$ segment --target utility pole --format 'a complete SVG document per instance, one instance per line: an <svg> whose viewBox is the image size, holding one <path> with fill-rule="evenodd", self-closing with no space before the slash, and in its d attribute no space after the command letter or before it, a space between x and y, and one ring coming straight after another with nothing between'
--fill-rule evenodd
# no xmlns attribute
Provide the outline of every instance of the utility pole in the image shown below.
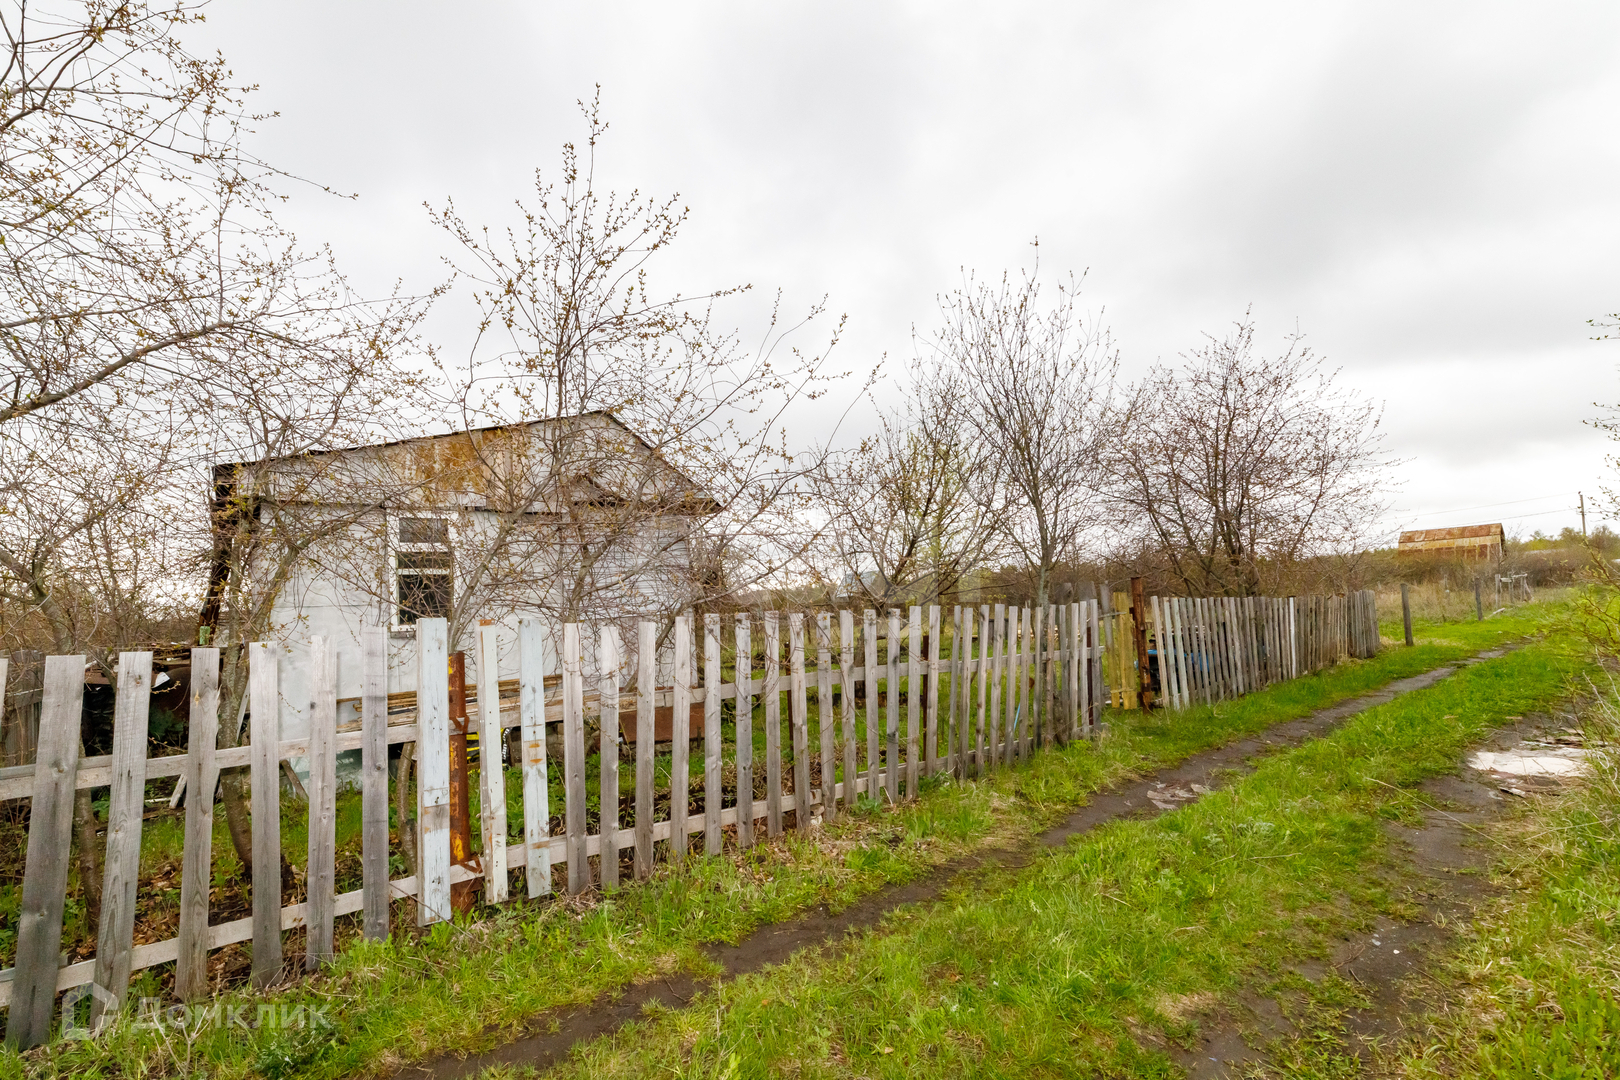
<svg viewBox="0 0 1620 1080"><path fill-rule="evenodd" d="M1587 534L1586 517L1584 505L1584 492L1578 492L1580 513L1582 524L1581 528L1583 541L1587 539Z"/></svg>

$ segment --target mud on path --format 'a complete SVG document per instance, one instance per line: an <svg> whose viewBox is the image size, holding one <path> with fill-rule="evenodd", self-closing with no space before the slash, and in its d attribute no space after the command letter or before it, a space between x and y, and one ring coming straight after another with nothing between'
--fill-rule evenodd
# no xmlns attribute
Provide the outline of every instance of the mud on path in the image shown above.
<svg viewBox="0 0 1620 1080"><path fill-rule="evenodd" d="M1552 776L1507 776L1463 766L1458 773L1433 778L1413 789L1423 808L1421 826L1383 825L1401 855L1399 891L1418 913L1407 921L1379 914L1369 930L1341 939L1327 962L1310 961L1295 964L1290 971L1316 984L1334 974L1355 984L1367 1003L1337 1016L1339 1052L1371 1065L1378 1046L1398 1040L1430 1005L1421 977L1434 956L1494 893L1486 873L1493 854L1485 827L1505 811L1514 798L1557 791L1564 781ZM1194 1079L1244 1076L1264 1069L1287 1040L1312 1036L1303 996L1289 992L1275 998L1251 991L1241 994L1237 1002L1202 1016L1196 1046L1175 1045L1149 1037L1141 1041L1167 1052ZM1475 748L1511 753L1527 740L1561 728L1561 722L1537 714L1492 734Z"/></svg>
<svg viewBox="0 0 1620 1080"><path fill-rule="evenodd" d="M392 1075L404 1078L427 1077L443 1080L474 1076L491 1065L516 1064L542 1070L564 1059L575 1045L609 1034L640 1017L648 1007L681 1008L720 984L783 961L803 949L835 945L850 934L873 926L898 907L934 901L971 874L991 867L1019 869L1032 863L1042 852L1110 821L1129 818L1147 819L1180 807L1252 768L1251 761L1323 735L1356 714L1434 684L1457 670L1459 665L1447 665L1389 684L1380 690L1268 728L1259 733L1195 755L1176 765L1093 795L1087 803L1019 849L990 849L945 865L911 882L879 890L835 914L822 907L787 921L763 926L734 945L714 943L703 949L724 973L717 978L698 978L684 974L624 987L583 1005L536 1015L528 1025L531 1033L482 1054L465 1057L441 1057L403 1067ZM1472 663L1504 654L1497 648L1462 663Z"/></svg>

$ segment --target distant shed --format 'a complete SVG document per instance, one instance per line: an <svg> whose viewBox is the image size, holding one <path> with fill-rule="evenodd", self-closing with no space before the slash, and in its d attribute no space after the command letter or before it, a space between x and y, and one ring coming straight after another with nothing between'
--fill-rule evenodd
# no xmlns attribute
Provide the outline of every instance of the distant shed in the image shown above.
<svg viewBox="0 0 1620 1080"><path fill-rule="evenodd" d="M1501 523L1437 529L1404 531L1399 535L1397 555L1448 556L1489 561L1500 560L1503 554L1504 532Z"/></svg>

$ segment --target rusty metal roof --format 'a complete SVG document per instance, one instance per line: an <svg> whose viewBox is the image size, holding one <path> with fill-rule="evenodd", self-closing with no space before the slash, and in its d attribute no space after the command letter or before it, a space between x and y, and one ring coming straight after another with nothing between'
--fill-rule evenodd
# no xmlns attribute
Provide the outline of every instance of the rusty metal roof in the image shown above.
<svg viewBox="0 0 1620 1080"><path fill-rule="evenodd" d="M1399 536L1399 545L1479 538L1496 540L1499 544L1504 536L1503 526L1499 523L1436 529L1403 531Z"/></svg>

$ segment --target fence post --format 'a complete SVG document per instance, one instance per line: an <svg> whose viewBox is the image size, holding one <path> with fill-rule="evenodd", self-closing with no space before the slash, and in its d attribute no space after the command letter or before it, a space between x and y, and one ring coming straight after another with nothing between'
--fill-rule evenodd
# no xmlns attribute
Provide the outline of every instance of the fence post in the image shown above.
<svg viewBox="0 0 1620 1080"><path fill-rule="evenodd" d="M484 902L492 904L505 902L508 896L505 775L501 759L501 749L505 742L505 730L500 715L498 653L498 627L491 622L482 622L479 627L477 641L480 760L481 834L483 848Z"/></svg>
<svg viewBox="0 0 1620 1080"><path fill-rule="evenodd" d="M928 672L923 693L923 724L927 733L923 736L923 754L928 777L940 770L940 606L931 603L928 607L928 645L922 652L927 654ZM943 739L947 751L951 745L950 719L946 719L946 732Z"/></svg>
<svg viewBox="0 0 1620 1080"><path fill-rule="evenodd" d="M964 701L962 686L965 667L963 653L963 607L959 604L954 606L952 626L953 630L953 647L950 660L951 686L949 694L946 727L947 744L955 743L955 755L948 757L952 774L959 778L966 775L962 752L965 741L965 726L962 705Z"/></svg>
<svg viewBox="0 0 1620 1080"><path fill-rule="evenodd" d="M277 649L269 642L254 642L249 645L251 707L250 770L252 829L252 983L256 989L274 984L280 973L282 954L280 915L282 882L281 877L279 738L280 686Z"/></svg>
<svg viewBox="0 0 1620 1080"><path fill-rule="evenodd" d="M794 803L797 830L804 831L809 829L809 791L807 701L804 659L804 617L802 613L791 613L789 617L790 637L790 727L793 753Z"/></svg>
<svg viewBox="0 0 1620 1080"><path fill-rule="evenodd" d="M361 630L362 669L361 738L363 921L363 935L368 940L384 940L389 934L389 874L387 699L387 670L386 631L379 625L366 625ZM192 676L195 681L196 663L194 659Z"/></svg>
<svg viewBox="0 0 1620 1080"><path fill-rule="evenodd" d="M95 995L91 1005L91 1030L100 1027L103 1014L117 1014L128 986L139 867L146 770L146 748L152 676L152 653L128 652L119 654L104 872L94 983L110 994L110 1000ZM212 799L194 794L187 804L188 821L192 802L201 802L209 808L211 821ZM183 865L182 890L186 887Z"/></svg>
<svg viewBox="0 0 1620 1080"><path fill-rule="evenodd" d="M312 667L308 761L310 771L309 798L307 811L306 924L305 968L311 972L332 958L335 896L335 806L336 672L331 643L327 637L316 637L311 641Z"/></svg>
<svg viewBox="0 0 1620 1080"><path fill-rule="evenodd" d="M679 863L687 856L689 845L690 720L692 675L692 621L689 615L676 616L674 627L671 751L671 828L669 854L671 863Z"/></svg>
<svg viewBox="0 0 1620 1080"><path fill-rule="evenodd" d="M71 841L72 812L78 764L83 696L85 656L47 656L44 667L43 691L21 906L18 922L15 968L6 1041L22 1050L48 1041L52 1024Z"/></svg>
<svg viewBox="0 0 1620 1080"><path fill-rule="evenodd" d="M564 767L564 813L566 834L567 886L569 894L577 895L589 887L591 878L586 853L586 792L583 717L583 679L580 625L573 623L564 624L561 669ZM681 804L673 806L683 824L680 840L684 841L684 784ZM675 839L672 834L671 853L672 861L678 861ZM686 733L679 730L677 739Z"/></svg>
<svg viewBox="0 0 1620 1080"><path fill-rule="evenodd" d="M470 765L468 745L471 725L466 702L466 657L462 650L449 656L448 676L449 726L448 759L451 865L470 870L477 870L477 861L472 852L470 817ZM469 913L475 904L475 880L452 881L451 889L452 907L458 913Z"/></svg>
<svg viewBox="0 0 1620 1080"><path fill-rule="evenodd" d="M880 777L880 754L879 735L881 714L878 703L878 689L877 612L867 608L863 615L863 635L862 639L864 656L863 678L864 712L867 748L867 795L874 803L879 799Z"/></svg>
<svg viewBox="0 0 1620 1080"><path fill-rule="evenodd" d="M886 641L884 702L885 788L891 803L897 802L899 795L899 715L900 683L898 658L902 641L898 609L890 608L888 612L888 633Z"/></svg>
<svg viewBox="0 0 1620 1080"><path fill-rule="evenodd" d="M781 652L779 614L773 611L764 613L765 662L762 689L764 704L767 786L767 834L772 838L782 832L781 778L780 684Z"/></svg>
<svg viewBox="0 0 1620 1080"><path fill-rule="evenodd" d="M449 918L451 911L448 624L444 618L429 618L416 621L417 667L418 831L418 925L423 926Z"/></svg>
<svg viewBox="0 0 1620 1080"><path fill-rule="evenodd" d="M818 727L819 739L823 820L831 823L837 816L837 787L836 720L832 703L831 650L831 616L829 612L819 612L816 617L817 649Z"/></svg>
<svg viewBox="0 0 1620 1080"><path fill-rule="evenodd" d="M841 669L840 674L841 700L840 717L842 724L844 767L843 793L846 810L856 804L858 768L855 723L854 666L855 653L853 612L841 609L839 618Z"/></svg>
<svg viewBox="0 0 1620 1080"><path fill-rule="evenodd" d="M1006 667L1008 622L1006 604L997 604L993 606L992 626L993 648L991 695L991 711L988 734L988 762L991 767L1000 766L1002 758L1002 732L1005 710L1003 706L1004 694L1003 678Z"/></svg>
<svg viewBox="0 0 1620 1080"><path fill-rule="evenodd" d="M211 886L211 846L214 817L214 788L218 778L214 763L218 727L220 656L218 648L196 648L191 651L191 696L188 727L187 765L183 778L187 790L175 985L176 996L185 1002L208 994L207 963L209 948L209 893ZM98 983L122 996L128 977L127 969L116 989L98 976ZM142 754L144 758L146 714L142 713ZM149 658L142 671L151 670ZM121 682L125 663L120 660ZM98 944L98 967L102 947Z"/></svg>
<svg viewBox="0 0 1620 1080"><path fill-rule="evenodd" d="M749 616L743 612L736 615L734 635L735 650L734 675L736 690L734 724L736 743L736 760L738 779L738 846L743 849L752 845L754 832L753 797L753 744L752 721L753 695L751 632Z"/></svg>
<svg viewBox="0 0 1620 1080"><path fill-rule="evenodd" d="M620 640L618 626L605 622L599 632L598 666L599 721L599 879L603 889L616 889L618 885L619 853L618 835L619 817L619 694ZM499 804L504 822L504 797ZM502 870L503 890L505 874Z"/></svg>
<svg viewBox="0 0 1620 1080"><path fill-rule="evenodd" d="M658 733L656 699L658 688L658 622L637 622L635 652L635 877L645 879L653 873L653 784L658 776L653 766L656 756ZM737 744L737 774L742 777L742 742ZM744 820L737 821L737 838L744 836ZM739 627L744 617L738 615ZM544 729L540 740L544 743Z"/></svg>
<svg viewBox="0 0 1620 1080"><path fill-rule="evenodd" d="M919 733L923 695L924 667L920 606L913 605L909 607L907 660L905 671L906 697L907 702L905 792L907 799L913 799L918 795L920 742Z"/></svg>
<svg viewBox="0 0 1620 1080"><path fill-rule="evenodd" d="M979 643L976 669L978 678L977 719L974 728L974 748L975 776L982 777L987 773L989 748L993 745L993 723L986 718L992 717L991 692L992 679L991 654L993 635L991 627L991 607L982 604L979 609Z"/></svg>
<svg viewBox="0 0 1620 1080"><path fill-rule="evenodd" d="M722 674L719 614L707 613L704 617L704 782L705 851L709 855L719 855L722 850L721 818L723 802L722 775L721 769L723 752L720 689Z"/></svg>
<svg viewBox="0 0 1620 1080"><path fill-rule="evenodd" d="M527 894L531 899L551 892L551 863L549 790L546 734L542 626L536 618L524 617L519 620L519 706L523 745L523 779ZM642 819L638 794L638 860L642 855L639 838ZM650 825L646 836L647 860L650 864ZM648 711L648 731L651 723L649 702L645 707ZM643 624L643 642L646 638L647 624Z"/></svg>

